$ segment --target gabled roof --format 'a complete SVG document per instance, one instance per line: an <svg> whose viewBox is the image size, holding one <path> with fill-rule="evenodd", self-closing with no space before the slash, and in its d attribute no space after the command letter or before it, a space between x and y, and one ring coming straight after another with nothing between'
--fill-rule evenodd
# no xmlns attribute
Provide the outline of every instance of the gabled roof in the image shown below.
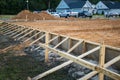
<svg viewBox="0 0 120 80"><path fill-rule="evenodd" d="M101 1L110 9L120 9L120 2L114 1Z"/></svg>
<svg viewBox="0 0 120 80"><path fill-rule="evenodd" d="M85 5L86 1L87 0L64 0L69 7L72 8L81 8Z"/></svg>

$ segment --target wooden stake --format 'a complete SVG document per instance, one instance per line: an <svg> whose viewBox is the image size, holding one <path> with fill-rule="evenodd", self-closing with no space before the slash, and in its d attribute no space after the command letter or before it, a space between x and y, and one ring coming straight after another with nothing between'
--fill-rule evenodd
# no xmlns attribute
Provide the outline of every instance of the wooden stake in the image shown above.
<svg viewBox="0 0 120 80"><path fill-rule="evenodd" d="M45 50L45 62L48 62L49 60L49 51L47 47ZM50 37L49 39L49 33L47 31L46 34L45 43L48 47L49 45L49 41Z"/></svg>
<svg viewBox="0 0 120 80"><path fill-rule="evenodd" d="M101 48L99 58L99 63L100 67L104 68L102 67L104 67L105 59L105 45L102 45ZM103 73L99 73L99 80L104 80L104 74Z"/></svg>

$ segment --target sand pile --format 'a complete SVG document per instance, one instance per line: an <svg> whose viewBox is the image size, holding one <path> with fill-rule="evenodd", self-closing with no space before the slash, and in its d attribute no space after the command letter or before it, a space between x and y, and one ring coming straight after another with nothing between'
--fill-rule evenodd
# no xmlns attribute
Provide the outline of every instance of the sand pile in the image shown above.
<svg viewBox="0 0 120 80"><path fill-rule="evenodd" d="M17 13L19 14L12 19L27 19L28 21L37 20L42 20L43 18L39 15L37 13L33 13L28 10L24 10L22 11L19 13Z"/></svg>
<svg viewBox="0 0 120 80"><path fill-rule="evenodd" d="M17 13L19 14L12 19L19 19L17 20L22 19L27 19L28 21L39 20L59 20L59 18L57 18L51 15L44 11L43 11L39 13L33 13L28 10L24 10L22 11L19 13Z"/></svg>

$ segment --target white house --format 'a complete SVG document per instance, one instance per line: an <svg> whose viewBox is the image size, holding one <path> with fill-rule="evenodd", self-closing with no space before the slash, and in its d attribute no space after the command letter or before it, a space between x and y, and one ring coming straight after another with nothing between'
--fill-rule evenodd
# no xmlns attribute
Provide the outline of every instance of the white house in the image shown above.
<svg viewBox="0 0 120 80"><path fill-rule="evenodd" d="M99 1L96 5L97 13L100 14L104 14L111 11L120 13L120 2L113 1L115 2L111 1Z"/></svg>
<svg viewBox="0 0 120 80"><path fill-rule="evenodd" d="M58 12L62 12L66 11L66 10L75 12L88 11L92 11L93 9L92 4L87 0L61 0L61 1L57 7L56 10Z"/></svg>

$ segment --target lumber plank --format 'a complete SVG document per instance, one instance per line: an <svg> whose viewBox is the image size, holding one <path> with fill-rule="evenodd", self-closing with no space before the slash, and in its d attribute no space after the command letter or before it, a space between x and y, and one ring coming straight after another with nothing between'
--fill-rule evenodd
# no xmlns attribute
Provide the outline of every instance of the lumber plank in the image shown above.
<svg viewBox="0 0 120 80"><path fill-rule="evenodd" d="M7 35L11 36L11 37L15 35L25 29L21 27L19 28L18 29L6 34Z"/></svg>
<svg viewBox="0 0 120 80"><path fill-rule="evenodd" d="M101 45L101 48L99 56L99 63L100 67L104 67L105 59L105 45ZM103 73L99 73L99 80L104 80L104 74Z"/></svg>
<svg viewBox="0 0 120 80"><path fill-rule="evenodd" d="M3 32L7 32L11 30L10 29L14 28L13 25L7 25L9 26L5 26L2 30Z"/></svg>
<svg viewBox="0 0 120 80"><path fill-rule="evenodd" d="M104 67L106 68L110 66L116 62L120 60L120 55L116 57L105 64ZM97 71L93 71L88 74L79 79L76 80L85 80L90 79L90 78L98 73Z"/></svg>
<svg viewBox="0 0 120 80"><path fill-rule="evenodd" d="M112 71L105 68L98 67L97 71L98 69L98 72L100 72L108 76L113 79L118 80L120 80L120 74L118 74Z"/></svg>
<svg viewBox="0 0 120 80"><path fill-rule="evenodd" d="M108 75L109 77L113 78L113 79L120 78L120 75L117 74L115 73L113 73L110 70L104 69L95 64L92 63L90 63L82 59L76 58L75 56L69 54L66 54L65 52L62 52L62 51L56 50L56 49L49 47L49 50L51 50L54 51L55 53L58 53L61 56L71 60L78 64L77 63L88 68L93 70L96 70L101 72L104 73L105 75ZM111 75L110 74L111 74ZM109 75L110 75L110 76Z"/></svg>
<svg viewBox="0 0 120 80"><path fill-rule="evenodd" d="M56 36L50 40L49 41L48 43L50 43L59 37L60 36Z"/></svg>
<svg viewBox="0 0 120 80"><path fill-rule="evenodd" d="M0 30L4 30L5 28L9 26L9 24L6 24L2 26L1 25Z"/></svg>
<svg viewBox="0 0 120 80"><path fill-rule="evenodd" d="M48 62L49 60L49 52L48 48L45 48L45 62ZM48 44L50 37L50 36L48 32L47 31L45 38L45 43L48 47L49 46L49 42Z"/></svg>
<svg viewBox="0 0 120 80"><path fill-rule="evenodd" d="M113 50L120 51L120 48L115 47L107 45L106 46L106 47Z"/></svg>
<svg viewBox="0 0 120 80"><path fill-rule="evenodd" d="M54 47L54 49L61 45L62 43L66 41L69 37L67 37L64 39Z"/></svg>
<svg viewBox="0 0 120 80"><path fill-rule="evenodd" d="M17 27L19 28L16 28L12 31L10 31L4 34L7 35L13 33L20 29L22 27Z"/></svg>
<svg viewBox="0 0 120 80"><path fill-rule="evenodd" d="M84 41L82 40L81 42L81 40L77 43L71 48L66 52L69 53L75 49L77 47Z"/></svg>
<svg viewBox="0 0 120 80"><path fill-rule="evenodd" d="M41 33L42 32L39 32L35 34L29 38L24 41L24 43L28 41L34 37Z"/></svg>
<svg viewBox="0 0 120 80"><path fill-rule="evenodd" d="M12 37L15 38L16 38L20 35L30 30L28 27L27 29L26 29L20 33Z"/></svg>
<svg viewBox="0 0 120 80"><path fill-rule="evenodd" d="M104 67L108 67L120 60L120 55L114 58L108 62L106 63Z"/></svg>
<svg viewBox="0 0 120 80"><path fill-rule="evenodd" d="M37 39L32 42L31 42L29 46L33 45L35 43L44 37L45 37L45 34L44 34Z"/></svg>
<svg viewBox="0 0 120 80"><path fill-rule="evenodd" d="M68 65L74 62L70 60L66 62L65 62L60 65L49 70L41 74L40 74L37 76L31 79L33 80L37 80L46 76L49 74L50 74ZM85 53L79 56L78 57L78 58L82 58L90 54L96 50L99 50L100 48L101 47L97 47L93 49L92 50Z"/></svg>
<svg viewBox="0 0 120 80"><path fill-rule="evenodd" d="M32 33L34 30L32 30L30 31L24 35L18 38L18 40L19 40Z"/></svg>
<svg viewBox="0 0 120 80"><path fill-rule="evenodd" d="M93 71L88 74L76 80L88 80L89 79L98 73L97 71Z"/></svg>

